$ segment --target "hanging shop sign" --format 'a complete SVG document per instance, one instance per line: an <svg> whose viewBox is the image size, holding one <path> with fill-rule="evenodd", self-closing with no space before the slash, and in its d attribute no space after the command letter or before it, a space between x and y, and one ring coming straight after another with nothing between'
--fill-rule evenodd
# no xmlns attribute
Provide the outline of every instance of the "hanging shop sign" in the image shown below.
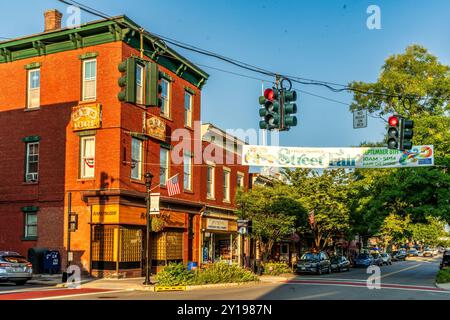
<svg viewBox="0 0 450 320"><path fill-rule="evenodd" d="M160 193L154 193L150 194L150 215L159 215L160 213Z"/></svg>
<svg viewBox="0 0 450 320"><path fill-rule="evenodd" d="M432 145L424 146L414 146L411 150L403 151L395 150L384 148L307 148L285 147L257 146L244 145L243 150L243 165L270 167L328 169L345 168L396 168L413 167L434 166L434 149Z"/></svg>
<svg viewBox="0 0 450 320"><path fill-rule="evenodd" d="M206 229L210 230L227 231L228 231L229 226L228 224L228 220L212 219L208 218L207 220L206 218Z"/></svg>
<svg viewBox="0 0 450 320"><path fill-rule="evenodd" d="M146 122L147 132L148 135L154 138L162 141L166 141L166 123L159 117L155 116L151 116Z"/></svg>
<svg viewBox="0 0 450 320"><path fill-rule="evenodd" d="M139 225L144 226L146 223L146 208L142 207L138 207L128 206L116 204L108 204L104 205L100 204L92 205L92 223L97 224L118 224Z"/></svg>
<svg viewBox="0 0 450 320"><path fill-rule="evenodd" d="M101 104L90 104L88 105L83 105L75 107L73 109L71 117L72 121L72 125L73 131L77 131L88 130L96 129L101 127L102 116L101 111Z"/></svg>

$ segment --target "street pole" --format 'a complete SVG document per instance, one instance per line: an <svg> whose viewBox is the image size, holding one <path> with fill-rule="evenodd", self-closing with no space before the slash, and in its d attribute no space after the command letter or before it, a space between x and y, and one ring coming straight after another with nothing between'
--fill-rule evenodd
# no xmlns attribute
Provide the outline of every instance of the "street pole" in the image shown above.
<svg viewBox="0 0 450 320"><path fill-rule="evenodd" d="M151 184L153 176L151 173L146 173L145 176L145 180L147 191L147 195L146 199L147 203L146 214L147 219L146 232L146 273L145 280L143 284L146 285L152 285L150 277L151 271L151 258L149 253L150 249L150 233L151 225L150 204L150 200Z"/></svg>
<svg viewBox="0 0 450 320"><path fill-rule="evenodd" d="M71 249L71 227L70 229L71 223L71 214L72 208L71 210L72 198L72 194L70 191L68 194L68 222L67 233L68 231L67 240L67 264L66 262L67 269L70 265L71 255L70 251Z"/></svg>

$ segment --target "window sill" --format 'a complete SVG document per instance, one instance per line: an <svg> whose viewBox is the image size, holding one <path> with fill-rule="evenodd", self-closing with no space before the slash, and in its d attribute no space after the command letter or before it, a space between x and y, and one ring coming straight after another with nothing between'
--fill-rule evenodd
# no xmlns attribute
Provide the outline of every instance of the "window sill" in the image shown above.
<svg viewBox="0 0 450 320"><path fill-rule="evenodd" d="M173 122L173 119L169 116L162 114L160 114L160 117L166 120Z"/></svg>
<svg viewBox="0 0 450 320"><path fill-rule="evenodd" d="M141 180L131 178L130 180L131 182L136 184L145 185L145 182Z"/></svg>
<svg viewBox="0 0 450 320"><path fill-rule="evenodd" d="M81 105L86 104L96 103L97 102L97 98L92 98L94 99L87 99L79 101L80 106Z"/></svg>
<svg viewBox="0 0 450 320"><path fill-rule="evenodd" d="M38 237L24 237L23 236L22 241L37 241L38 239Z"/></svg>
<svg viewBox="0 0 450 320"><path fill-rule="evenodd" d="M158 187L165 189L167 189L167 185L161 185Z"/></svg>
<svg viewBox="0 0 450 320"><path fill-rule="evenodd" d="M214 197L207 197L207 200L214 201L217 199Z"/></svg>
<svg viewBox="0 0 450 320"><path fill-rule="evenodd" d="M194 131L194 129L192 127L185 125L184 128L190 130L190 131Z"/></svg>
<svg viewBox="0 0 450 320"><path fill-rule="evenodd" d="M29 112L38 111L42 109L39 107L31 108L25 107L24 112Z"/></svg>
<svg viewBox="0 0 450 320"><path fill-rule="evenodd" d="M81 178L77 179L77 182L86 182L95 181L95 178Z"/></svg>
<svg viewBox="0 0 450 320"><path fill-rule="evenodd" d="M195 193L191 190L184 190L184 193L190 194L194 194Z"/></svg>
<svg viewBox="0 0 450 320"><path fill-rule="evenodd" d="M27 186L34 186L39 184L39 182L23 182L22 185Z"/></svg>
<svg viewBox="0 0 450 320"><path fill-rule="evenodd" d="M231 201L229 200L223 200L223 203L227 204L231 204Z"/></svg>

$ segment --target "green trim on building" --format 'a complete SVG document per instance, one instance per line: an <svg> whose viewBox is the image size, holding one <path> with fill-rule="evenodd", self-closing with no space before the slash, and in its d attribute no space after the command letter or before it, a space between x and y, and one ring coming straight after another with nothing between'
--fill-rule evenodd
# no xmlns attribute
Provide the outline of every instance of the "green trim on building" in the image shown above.
<svg viewBox="0 0 450 320"><path fill-rule="evenodd" d="M35 63L31 63L24 66L24 69L29 70L40 68L42 64L39 62L33 62Z"/></svg>
<svg viewBox="0 0 450 320"><path fill-rule="evenodd" d="M132 132L131 133L131 137L141 140L148 140L149 138L149 137L142 133Z"/></svg>
<svg viewBox="0 0 450 320"><path fill-rule="evenodd" d="M186 91L191 94L194 95L195 95L195 92L192 88L185 86L184 90L185 88L185 92Z"/></svg>
<svg viewBox="0 0 450 320"><path fill-rule="evenodd" d="M97 130L88 130L84 131L80 131L75 133L80 137L91 136L95 136L97 134Z"/></svg>
<svg viewBox="0 0 450 320"><path fill-rule="evenodd" d="M168 74L164 72L160 71L160 77L166 80L171 82L173 81L173 77L172 77Z"/></svg>
<svg viewBox="0 0 450 320"><path fill-rule="evenodd" d="M38 136L29 136L22 139L22 141L26 143L38 142L42 139Z"/></svg>
<svg viewBox="0 0 450 320"><path fill-rule="evenodd" d="M82 60L93 59L97 57L98 57L99 53L97 52L90 52L88 53L84 53L86 54L79 55L79 59Z"/></svg>
<svg viewBox="0 0 450 320"><path fill-rule="evenodd" d="M80 28L67 28L51 32L42 33L18 39L0 42L0 63L6 63L14 61L47 55L114 42L121 41L138 50L140 49L140 33L135 29L140 29L141 27L125 16L120 16L110 19L91 22L81 26ZM161 40L155 39L151 34L144 33L144 50L146 56L171 71L198 88L201 89L209 77L207 73L185 58L172 49L167 47Z"/></svg>
<svg viewBox="0 0 450 320"><path fill-rule="evenodd" d="M168 143L164 142L160 142L160 146L163 148L170 150L174 149L173 148L172 145L171 145Z"/></svg>
<svg viewBox="0 0 450 320"><path fill-rule="evenodd" d="M39 211L39 207L35 206L29 206L25 207L22 207L22 212L27 213L35 213Z"/></svg>

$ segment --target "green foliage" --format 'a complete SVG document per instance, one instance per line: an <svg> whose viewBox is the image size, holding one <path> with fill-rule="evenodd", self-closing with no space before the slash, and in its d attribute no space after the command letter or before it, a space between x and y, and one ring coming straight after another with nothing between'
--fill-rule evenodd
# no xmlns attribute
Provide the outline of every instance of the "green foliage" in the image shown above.
<svg viewBox="0 0 450 320"><path fill-rule="evenodd" d="M246 282L259 281L259 279L256 275L249 271L239 267L235 265L231 265L222 262L218 262L211 265L207 268L203 270L198 270L195 274L195 278L194 283L197 285L211 284L228 283L241 283Z"/></svg>
<svg viewBox="0 0 450 320"><path fill-rule="evenodd" d="M253 232L252 237L259 241L260 247L265 262L269 254L274 243L292 235L293 230L301 221L306 219L306 211L299 200L292 187L280 184L276 184L274 187L268 186L264 187L260 186L256 186L247 192L240 190L237 192L236 201L240 218L253 220Z"/></svg>
<svg viewBox="0 0 450 320"><path fill-rule="evenodd" d="M186 266L182 264L171 263L163 270L157 274L156 278L159 285L164 286L170 286L189 285L193 284L195 280L195 276L194 272L188 270Z"/></svg>
<svg viewBox="0 0 450 320"><path fill-rule="evenodd" d="M227 283L239 283L255 281L259 281L259 278L251 272L235 265L231 265L221 262L210 265L207 269L202 270L202 269L193 270L189 271L185 265L181 264L171 264L158 273L156 277L159 286L197 285Z"/></svg>
<svg viewBox="0 0 450 320"><path fill-rule="evenodd" d="M395 214L391 213L391 214L387 216L384 220L382 225L380 229L379 235L384 242L386 247L393 243L400 243L405 241L408 237L408 228L410 228L410 220L409 215L405 218Z"/></svg>
<svg viewBox="0 0 450 320"><path fill-rule="evenodd" d="M428 217L426 223L421 223L411 224L409 228L413 240L423 242L425 245L434 246L438 245L440 237L444 236L444 224L436 218Z"/></svg>
<svg viewBox="0 0 450 320"><path fill-rule="evenodd" d="M450 283L450 267L446 267L439 271L436 277L436 283Z"/></svg>
<svg viewBox="0 0 450 320"><path fill-rule="evenodd" d="M264 269L263 273L266 275L276 276L284 274L288 274L292 273L292 271L286 263L282 262L270 262L263 265Z"/></svg>

